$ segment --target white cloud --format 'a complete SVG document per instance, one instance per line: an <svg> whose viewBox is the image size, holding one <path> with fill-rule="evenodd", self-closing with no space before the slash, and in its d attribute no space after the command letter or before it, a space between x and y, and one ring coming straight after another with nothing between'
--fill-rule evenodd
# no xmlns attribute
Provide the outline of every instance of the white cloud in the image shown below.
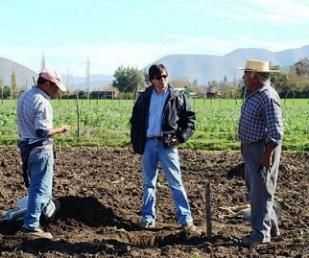
<svg viewBox="0 0 309 258"><path fill-rule="evenodd" d="M179 2L176 4L169 2L168 7L170 10L182 12L186 14L186 16L199 16L203 15L206 19L210 17L220 18L230 22L234 21L239 22L257 23L257 24L270 22L272 25L283 26L281 27L297 25L303 26L303 30L309 26L308 12L309 14L309 4L307 0L302 1L300 0L241 0L235 1L227 0L215 1L191 0L190 3L183 1Z"/></svg>
<svg viewBox="0 0 309 258"><path fill-rule="evenodd" d="M272 39L267 39L251 36L246 35L241 37L236 34L231 36L230 35L228 39L224 38L214 38L205 36L189 37L181 35L172 34L167 36L173 41L177 42L173 47L173 53L184 54L198 54L217 55L221 56L227 54L232 51L239 48L262 48L267 49L274 52L292 48L299 48L309 43L305 39L301 40L296 40L292 38L281 41L276 38Z"/></svg>
<svg viewBox="0 0 309 258"><path fill-rule="evenodd" d="M264 18L271 22L282 25L282 26L302 24L308 24L308 20L309 6L308 2L304 1L294 0L249 0L248 3L252 3L255 6L261 8L265 13L261 12Z"/></svg>

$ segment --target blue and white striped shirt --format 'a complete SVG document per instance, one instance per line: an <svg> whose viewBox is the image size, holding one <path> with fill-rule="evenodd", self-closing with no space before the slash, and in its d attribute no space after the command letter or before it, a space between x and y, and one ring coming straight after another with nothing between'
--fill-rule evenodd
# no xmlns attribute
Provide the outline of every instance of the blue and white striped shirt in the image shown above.
<svg viewBox="0 0 309 258"><path fill-rule="evenodd" d="M39 87L34 87L29 90L23 93L20 97L17 104L17 119L18 129L20 140L30 139L30 143L39 139L35 131L39 129L45 130L49 130L53 128L53 118L52 107L50 103L50 97L43 91Z"/></svg>
<svg viewBox="0 0 309 258"><path fill-rule="evenodd" d="M149 111L149 116L147 132L147 137L162 136L162 116L164 105L166 101L169 94L169 89L167 88L164 92L160 93L158 93L154 88L151 95L151 97Z"/></svg>
<svg viewBox="0 0 309 258"><path fill-rule="evenodd" d="M263 140L266 142L272 142L278 145L282 140L283 134L283 130L282 113L280 105L280 99L275 89L273 89L268 80L263 87L256 91L248 93L243 104L241 108L241 113L240 117L238 133L239 133L239 138L241 142L249 142L251 143Z"/></svg>

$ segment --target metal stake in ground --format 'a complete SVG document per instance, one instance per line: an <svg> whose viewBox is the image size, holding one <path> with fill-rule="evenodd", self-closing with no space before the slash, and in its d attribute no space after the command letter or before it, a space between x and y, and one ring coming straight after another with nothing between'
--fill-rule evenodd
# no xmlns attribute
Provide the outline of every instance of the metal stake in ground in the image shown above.
<svg viewBox="0 0 309 258"><path fill-rule="evenodd" d="M207 238L209 238L209 240L212 236L212 226L211 209L211 187L210 182L211 181L207 180L205 186L205 197L206 215L206 230Z"/></svg>

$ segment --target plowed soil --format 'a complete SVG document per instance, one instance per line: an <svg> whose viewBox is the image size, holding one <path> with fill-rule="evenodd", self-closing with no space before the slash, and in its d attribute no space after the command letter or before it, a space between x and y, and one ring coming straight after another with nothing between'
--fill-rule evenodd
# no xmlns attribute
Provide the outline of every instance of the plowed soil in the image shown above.
<svg viewBox="0 0 309 258"><path fill-rule="evenodd" d="M199 236L184 233L177 224L173 204L168 186L162 173L160 173L157 189L157 228L150 230L139 230L138 225L141 204L142 184L140 156L132 154L128 149L84 148L57 148L57 155L54 182L54 197L60 201L61 208L52 222L43 224L43 228L54 235L54 240L32 239L19 231L21 223L0 223L0 256L21 257L41 256L46 257L67 257L71 256L88 257L246 257L309 257L309 153L283 153L276 195L281 202L282 208L280 219L281 236L268 244L247 248L240 245L240 239L249 233L250 227L248 221L231 217L227 207L233 208L246 203L246 190L243 178L243 162L238 152L209 152L180 150L184 183L191 203L194 222L203 233ZM19 153L16 148L4 148L0 148L0 207L2 211L15 206L17 200L27 194L20 173ZM206 235L205 194L205 186L208 179L211 185L212 233L211 237Z"/></svg>

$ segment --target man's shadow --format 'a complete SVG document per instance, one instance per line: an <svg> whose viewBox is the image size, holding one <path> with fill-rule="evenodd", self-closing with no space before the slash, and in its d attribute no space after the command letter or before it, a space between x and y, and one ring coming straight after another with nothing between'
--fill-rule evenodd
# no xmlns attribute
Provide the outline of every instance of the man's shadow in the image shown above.
<svg viewBox="0 0 309 258"><path fill-rule="evenodd" d="M230 179L239 178L244 179L245 177L245 164L243 163L241 163L237 165L236 166L231 168L228 172L227 175L227 179L232 180Z"/></svg>
<svg viewBox="0 0 309 258"><path fill-rule="evenodd" d="M63 221L68 219L72 219L79 222L91 227L106 226L115 226L119 228L123 228L127 230L132 230L136 225L130 221L124 219L120 217L115 214L111 207L106 207L94 197L65 196L58 199L60 203L60 208L55 217L55 221L59 220Z"/></svg>
<svg viewBox="0 0 309 258"><path fill-rule="evenodd" d="M91 227L106 226L110 226L124 229L128 231L136 230L137 225L129 220L126 220L116 215L110 207L106 207L94 197L65 196L58 198L60 205L60 209L56 213L52 220L46 220L42 215L40 221L41 225L53 227L53 224L55 224L59 221L75 220L76 222L80 222L86 225ZM14 234L19 231L24 221L2 221L0 224L0 234L5 235L10 235Z"/></svg>

